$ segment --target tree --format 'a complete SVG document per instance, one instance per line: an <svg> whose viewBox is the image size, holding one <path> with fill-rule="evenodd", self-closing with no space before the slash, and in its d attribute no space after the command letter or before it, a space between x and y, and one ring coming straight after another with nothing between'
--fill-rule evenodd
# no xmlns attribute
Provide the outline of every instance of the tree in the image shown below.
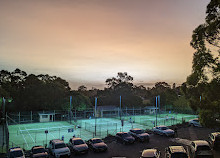
<svg viewBox="0 0 220 158"><path fill-rule="evenodd" d="M82 85L78 87L78 91L82 91L80 92L85 91L87 90L87 87L83 85Z"/></svg>
<svg viewBox="0 0 220 158"><path fill-rule="evenodd" d="M164 82L158 82L154 84L156 85L151 89L151 96L152 94L151 101L151 102L154 106L155 104L155 96L161 95L160 96L160 100L161 108L165 108L165 106L169 105L173 105L175 100L178 98L178 94L176 94L175 89L171 89L171 87L168 83Z"/></svg>
<svg viewBox="0 0 220 158"><path fill-rule="evenodd" d="M106 88L102 91L98 91L99 103L103 105L119 105L119 97L122 96L122 101L124 106L130 107L137 106L139 107L143 105L142 100L136 90L138 89L137 87L133 85L133 77L127 74L127 72L121 73L123 72L118 72L117 77L108 78L106 81L107 88ZM138 88L142 88L144 87L140 87Z"/></svg>
<svg viewBox="0 0 220 158"><path fill-rule="evenodd" d="M126 73L128 72L121 73L123 72L118 72L116 79L115 77L110 78L105 81L108 87L109 88L114 90L115 89L119 89L125 86L128 87L132 88L131 87L133 86L132 81L133 81L133 77L131 77L131 76Z"/></svg>
<svg viewBox="0 0 220 158"><path fill-rule="evenodd" d="M37 76L33 74L27 75L27 73L19 69L15 69L12 73L5 70L0 70L0 96L2 96L13 99L9 106L7 106L8 110L15 110L19 109L20 111L35 110L40 110L63 109L64 105L69 103L68 99L70 90L69 83L59 77L46 75L42 75L42 74Z"/></svg>
<svg viewBox="0 0 220 158"><path fill-rule="evenodd" d="M87 109L85 108L90 108L92 105L90 100L89 97L85 96L82 94L76 91L70 91L70 95L73 97L72 102L72 110L77 110L79 111ZM68 106L67 104L66 109L69 109L69 105Z"/></svg>
<svg viewBox="0 0 220 158"><path fill-rule="evenodd" d="M193 32L192 38L191 45L196 51L194 54L193 59L193 67L192 65L193 70L192 77L196 78L197 82L202 81L207 81L209 77L207 73L213 77L219 77L220 73L220 62L219 58L220 54L220 20L219 16L220 12L220 1L218 0L211 0L211 1L207 6L205 23L198 26ZM210 50L210 46L215 49Z"/></svg>
<svg viewBox="0 0 220 158"><path fill-rule="evenodd" d="M219 90L220 80L220 44L220 0L211 0L207 7L205 23L200 25L193 31L192 40L190 44L195 50L193 57L192 74L187 77L187 81L183 88L186 96L189 100L190 106L195 110L199 110L200 119L202 124L213 128L216 124L216 120L220 120L220 100L219 96L220 96ZM211 116L208 118L206 117Z"/></svg>

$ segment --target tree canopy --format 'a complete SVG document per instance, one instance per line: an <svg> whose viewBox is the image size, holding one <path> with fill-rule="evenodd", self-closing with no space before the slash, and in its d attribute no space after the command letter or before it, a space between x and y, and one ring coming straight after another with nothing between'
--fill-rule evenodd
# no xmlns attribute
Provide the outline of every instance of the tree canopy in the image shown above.
<svg viewBox="0 0 220 158"><path fill-rule="evenodd" d="M84 108L91 105L87 98L81 94L71 93L70 90L69 83L63 79L59 77L40 74L41 75L37 75L31 74L27 75L27 73L18 69L17 69L12 72L9 72L5 70L0 70L0 97L11 98L12 102L7 106L8 110L14 111L12 110L19 109L20 111L24 111L33 110L31 111L40 110L61 110L68 109L69 105L69 96L74 95L76 103L74 102L74 108Z"/></svg>
<svg viewBox="0 0 220 158"><path fill-rule="evenodd" d="M186 95L189 100L190 105L194 110L198 110L200 112L200 116L201 122L207 126L214 127L212 126L217 125L217 122L220 118L220 92L219 88L220 84L220 44L220 0L211 0L207 7L206 14L205 23L200 25L193 31L192 40L190 44L195 50L193 57L192 73L189 77L188 75L186 84L182 87Z"/></svg>

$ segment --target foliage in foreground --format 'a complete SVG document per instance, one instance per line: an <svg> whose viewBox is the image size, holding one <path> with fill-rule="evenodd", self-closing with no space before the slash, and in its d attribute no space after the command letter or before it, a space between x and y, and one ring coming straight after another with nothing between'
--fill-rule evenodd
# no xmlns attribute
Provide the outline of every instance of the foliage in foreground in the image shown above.
<svg viewBox="0 0 220 158"><path fill-rule="evenodd" d="M201 123L209 127L213 127L217 125L220 118L220 58L219 60L220 54L220 17L219 19L220 11L220 0L211 0L207 7L205 23L198 26L193 32L192 38L191 45L195 50L193 58L192 75L188 76L186 84L184 84L183 88L187 97L188 97L191 107L195 110L200 110L200 117Z"/></svg>

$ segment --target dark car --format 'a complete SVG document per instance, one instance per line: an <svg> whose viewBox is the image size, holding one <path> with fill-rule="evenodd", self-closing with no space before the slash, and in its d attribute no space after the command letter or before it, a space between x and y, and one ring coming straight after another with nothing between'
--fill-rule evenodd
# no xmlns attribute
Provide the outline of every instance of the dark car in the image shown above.
<svg viewBox="0 0 220 158"><path fill-rule="evenodd" d="M106 151L108 148L106 144L101 140L103 139L97 138L93 138L87 141L87 143L88 147L95 152L99 152Z"/></svg>
<svg viewBox="0 0 220 158"><path fill-rule="evenodd" d="M165 158L188 158L188 155L186 151L183 146L170 146L166 148L165 149Z"/></svg>
<svg viewBox="0 0 220 158"><path fill-rule="evenodd" d="M211 145L212 148L218 150L220 149L220 132L214 132L216 133L211 133L209 136L210 140L209 141Z"/></svg>
<svg viewBox="0 0 220 158"><path fill-rule="evenodd" d="M31 153L31 157L34 158L48 158L49 157L48 153L43 146L34 146L33 148L32 146Z"/></svg>
<svg viewBox="0 0 220 158"><path fill-rule="evenodd" d="M140 158L159 158L160 156L160 151L157 149L146 149L144 150L143 150Z"/></svg>
<svg viewBox="0 0 220 158"><path fill-rule="evenodd" d="M18 147L12 147L14 148L10 148L8 154L10 155L7 157L12 158L25 158L25 155L22 148Z"/></svg>
<svg viewBox="0 0 220 158"><path fill-rule="evenodd" d="M143 141L141 142L145 141L149 142L149 134L147 133L143 130L138 128L133 128L135 129L131 129L128 133L133 136L136 140Z"/></svg>
<svg viewBox="0 0 220 158"><path fill-rule="evenodd" d="M207 158L214 158L213 153L210 147L208 142L204 140L198 140L194 141L190 144L189 149L190 157L193 158L202 158L200 157L204 158L202 157Z"/></svg>
<svg viewBox="0 0 220 158"><path fill-rule="evenodd" d="M72 153L73 152L76 154L81 154L88 153L88 145L80 138L71 138L69 141L69 147Z"/></svg>
<svg viewBox="0 0 220 158"><path fill-rule="evenodd" d="M116 140L125 144L133 144L135 140L135 138L128 133L126 132L118 132L116 135Z"/></svg>

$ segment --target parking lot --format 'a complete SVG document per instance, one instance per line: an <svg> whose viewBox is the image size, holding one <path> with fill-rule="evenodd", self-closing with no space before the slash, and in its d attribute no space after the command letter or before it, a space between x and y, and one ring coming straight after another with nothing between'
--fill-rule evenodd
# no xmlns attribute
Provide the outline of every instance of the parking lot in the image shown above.
<svg viewBox="0 0 220 158"><path fill-rule="evenodd" d="M150 135L150 141L149 143L145 142L146 143L135 142L134 144L130 145L126 145L119 143L115 141L109 142L107 142L108 147L108 151L103 153L95 153L91 151L90 150L88 154L84 155L71 156L71 157L90 158L106 158L119 157L134 158L138 158L141 156L141 152L143 149L152 148L158 148L161 152L161 158L163 158L165 153L165 148L171 145L182 145L186 147L188 142L190 142L190 140L194 140L201 139L208 140L208 134L215 131L216 130L206 128L190 127L185 127L183 128L179 128L178 131L178 138L169 138L162 136L151 134ZM215 158L219 158L220 156L220 151L214 151L214 154Z"/></svg>

